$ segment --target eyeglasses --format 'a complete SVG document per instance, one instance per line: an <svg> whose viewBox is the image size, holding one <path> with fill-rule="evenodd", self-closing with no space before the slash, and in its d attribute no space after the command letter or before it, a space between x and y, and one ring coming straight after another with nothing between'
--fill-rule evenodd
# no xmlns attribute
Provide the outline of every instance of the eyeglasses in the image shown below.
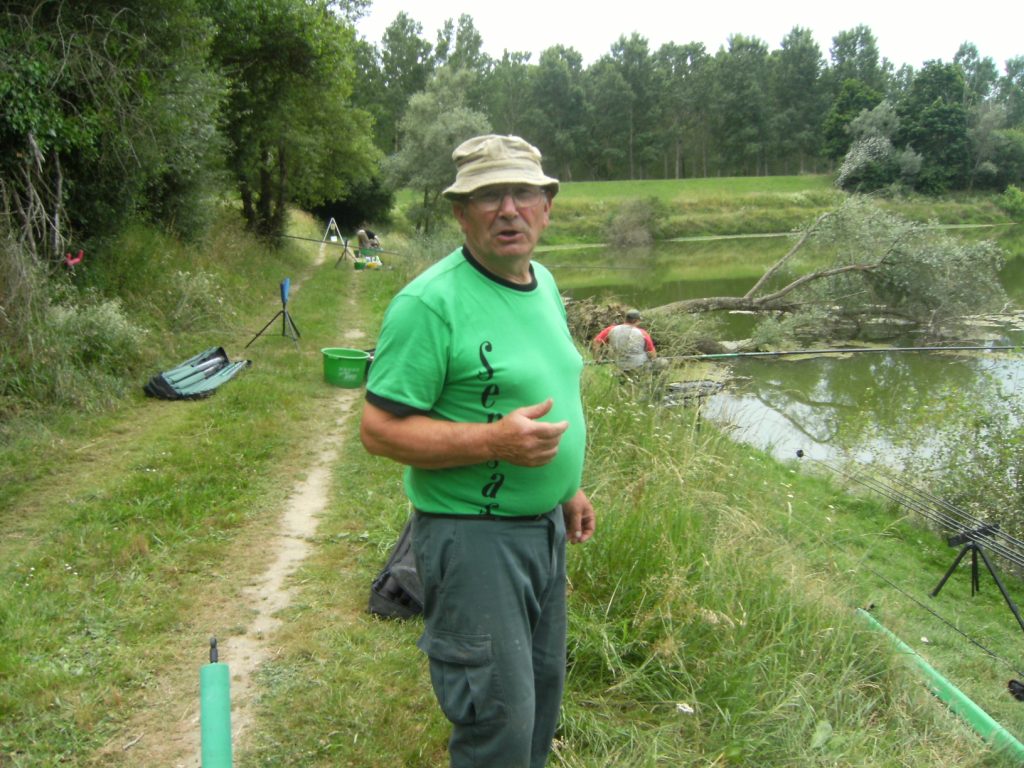
<svg viewBox="0 0 1024 768"><path fill-rule="evenodd" d="M539 204L545 196L545 191L539 187L529 186L522 186L518 187L498 188L486 188L470 194L467 199L480 210L484 212L493 212L500 209L506 197L511 197L516 208L528 208Z"/></svg>

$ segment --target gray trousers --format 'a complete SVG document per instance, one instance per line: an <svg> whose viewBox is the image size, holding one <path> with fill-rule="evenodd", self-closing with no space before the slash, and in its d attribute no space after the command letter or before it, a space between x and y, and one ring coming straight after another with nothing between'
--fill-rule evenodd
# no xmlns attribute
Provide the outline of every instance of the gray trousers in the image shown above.
<svg viewBox="0 0 1024 768"><path fill-rule="evenodd" d="M413 525L413 547L424 590L424 632L417 645L428 655L432 686L440 706L454 728L449 742L450 768L543 768L556 730L566 671L566 594L564 522L560 506L548 514L526 521L446 517L416 512Z"/></svg>

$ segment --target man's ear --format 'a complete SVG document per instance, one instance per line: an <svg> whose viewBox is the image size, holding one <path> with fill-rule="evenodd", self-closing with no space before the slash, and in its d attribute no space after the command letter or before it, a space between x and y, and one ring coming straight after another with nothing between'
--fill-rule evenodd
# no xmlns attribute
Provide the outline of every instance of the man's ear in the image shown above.
<svg viewBox="0 0 1024 768"><path fill-rule="evenodd" d="M459 223L464 232L466 227L465 220L466 212L464 203L460 201L452 200L452 211L453 215Z"/></svg>

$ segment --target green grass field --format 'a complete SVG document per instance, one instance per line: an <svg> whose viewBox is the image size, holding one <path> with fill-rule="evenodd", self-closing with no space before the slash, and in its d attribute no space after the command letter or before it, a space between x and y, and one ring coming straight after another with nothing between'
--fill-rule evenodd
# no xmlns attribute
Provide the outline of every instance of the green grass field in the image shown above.
<svg viewBox="0 0 1024 768"><path fill-rule="evenodd" d="M560 185L559 197L570 203L589 202L609 203L625 199L651 197L671 203L714 202L730 203L738 198L761 197L778 199L768 205L782 205L787 197L817 194L830 197L836 194L829 176L823 175L795 176L702 178L665 180L586 182L568 182Z"/></svg>

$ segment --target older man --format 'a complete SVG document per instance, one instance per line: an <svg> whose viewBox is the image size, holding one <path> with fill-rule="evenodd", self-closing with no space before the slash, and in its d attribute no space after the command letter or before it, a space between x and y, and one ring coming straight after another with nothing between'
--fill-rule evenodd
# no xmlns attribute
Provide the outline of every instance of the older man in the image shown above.
<svg viewBox="0 0 1024 768"><path fill-rule="evenodd" d="M422 273L394 298L385 315L370 373L361 427L362 440L368 451L406 464L405 488L414 508L413 546L424 591L424 631L418 645L428 656L434 693L453 727L448 749L452 768L540 768L545 763L557 725L566 663L565 541L586 542L594 532L594 509L580 487L585 447L585 429L579 385L583 362L568 331L563 304L551 274L531 257L547 222L559 181L543 174L540 151L517 136L484 135L468 140L455 149L456 180L444 193L464 234L464 245Z"/></svg>

